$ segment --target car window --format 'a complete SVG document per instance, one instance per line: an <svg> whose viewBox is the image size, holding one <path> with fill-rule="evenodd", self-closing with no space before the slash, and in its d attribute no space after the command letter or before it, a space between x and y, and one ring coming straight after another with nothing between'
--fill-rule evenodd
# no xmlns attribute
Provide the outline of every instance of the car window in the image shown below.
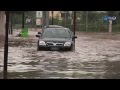
<svg viewBox="0 0 120 90"><path fill-rule="evenodd" d="M59 28L61 29L55 28L48 28L50 29L45 29L43 33L42 37L51 38L70 38L71 36L70 31L68 30L63 29Z"/></svg>

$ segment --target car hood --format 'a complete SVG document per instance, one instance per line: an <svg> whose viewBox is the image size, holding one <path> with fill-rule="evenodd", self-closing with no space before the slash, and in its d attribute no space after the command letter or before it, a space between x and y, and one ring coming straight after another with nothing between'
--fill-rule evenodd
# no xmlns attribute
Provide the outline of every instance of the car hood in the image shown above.
<svg viewBox="0 0 120 90"><path fill-rule="evenodd" d="M41 38L43 39L39 39L44 41L47 42L68 42L68 41L72 42L72 39L70 38Z"/></svg>

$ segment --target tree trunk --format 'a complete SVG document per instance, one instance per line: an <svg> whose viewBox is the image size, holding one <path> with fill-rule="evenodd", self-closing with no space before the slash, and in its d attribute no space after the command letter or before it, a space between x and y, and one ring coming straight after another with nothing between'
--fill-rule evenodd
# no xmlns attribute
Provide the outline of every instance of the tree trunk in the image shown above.
<svg viewBox="0 0 120 90"><path fill-rule="evenodd" d="M64 26L66 27L67 18L66 15L67 13L65 11L64 18Z"/></svg>
<svg viewBox="0 0 120 90"><path fill-rule="evenodd" d="M75 37L76 25L76 11L74 11L73 24L73 33ZM74 47L73 47L75 51L75 38L73 39L74 43Z"/></svg>
<svg viewBox="0 0 120 90"><path fill-rule="evenodd" d="M9 11L6 11L6 23L5 30L6 28L5 37L4 51L4 64L3 77L5 79L7 79L7 69L8 55L8 36L9 22Z"/></svg>
<svg viewBox="0 0 120 90"><path fill-rule="evenodd" d="M43 15L42 19L43 19L42 25L44 28L46 21L46 13L47 12L43 11Z"/></svg>
<svg viewBox="0 0 120 90"><path fill-rule="evenodd" d="M49 26L49 11L46 11L46 26Z"/></svg>
<svg viewBox="0 0 120 90"><path fill-rule="evenodd" d="M52 10L52 18L51 22L52 20L52 26L53 24L53 16L54 12Z"/></svg>
<svg viewBox="0 0 120 90"><path fill-rule="evenodd" d="M11 15L11 34L13 34L13 32L12 25L13 27L12 22L12 13Z"/></svg>

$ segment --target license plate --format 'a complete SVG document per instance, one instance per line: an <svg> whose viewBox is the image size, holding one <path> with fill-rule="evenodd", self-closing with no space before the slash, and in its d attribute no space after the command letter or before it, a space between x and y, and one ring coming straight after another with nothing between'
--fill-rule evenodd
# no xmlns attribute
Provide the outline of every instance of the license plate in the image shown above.
<svg viewBox="0 0 120 90"><path fill-rule="evenodd" d="M59 50L59 48L55 47L51 47L51 50Z"/></svg>

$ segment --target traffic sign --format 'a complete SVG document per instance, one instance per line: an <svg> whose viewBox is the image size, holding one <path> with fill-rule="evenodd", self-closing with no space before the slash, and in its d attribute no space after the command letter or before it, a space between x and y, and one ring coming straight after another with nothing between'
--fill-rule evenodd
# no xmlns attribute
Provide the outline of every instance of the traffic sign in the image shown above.
<svg viewBox="0 0 120 90"><path fill-rule="evenodd" d="M108 16L104 16L103 19L104 21L115 20L116 20L116 17L114 16L112 17Z"/></svg>
<svg viewBox="0 0 120 90"><path fill-rule="evenodd" d="M43 13L41 12L43 11L36 11L36 18L42 18Z"/></svg>
<svg viewBox="0 0 120 90"><path fill-rule="evenodd" d="M112 20L116 20L116 17L114 16L113 15Z"/></svg>
<svg viewBox="0 0 120 90"><path fill-rule="evenodd" d="M103 19L104 21L108 21L108 16L104 16Z"/></svg>

